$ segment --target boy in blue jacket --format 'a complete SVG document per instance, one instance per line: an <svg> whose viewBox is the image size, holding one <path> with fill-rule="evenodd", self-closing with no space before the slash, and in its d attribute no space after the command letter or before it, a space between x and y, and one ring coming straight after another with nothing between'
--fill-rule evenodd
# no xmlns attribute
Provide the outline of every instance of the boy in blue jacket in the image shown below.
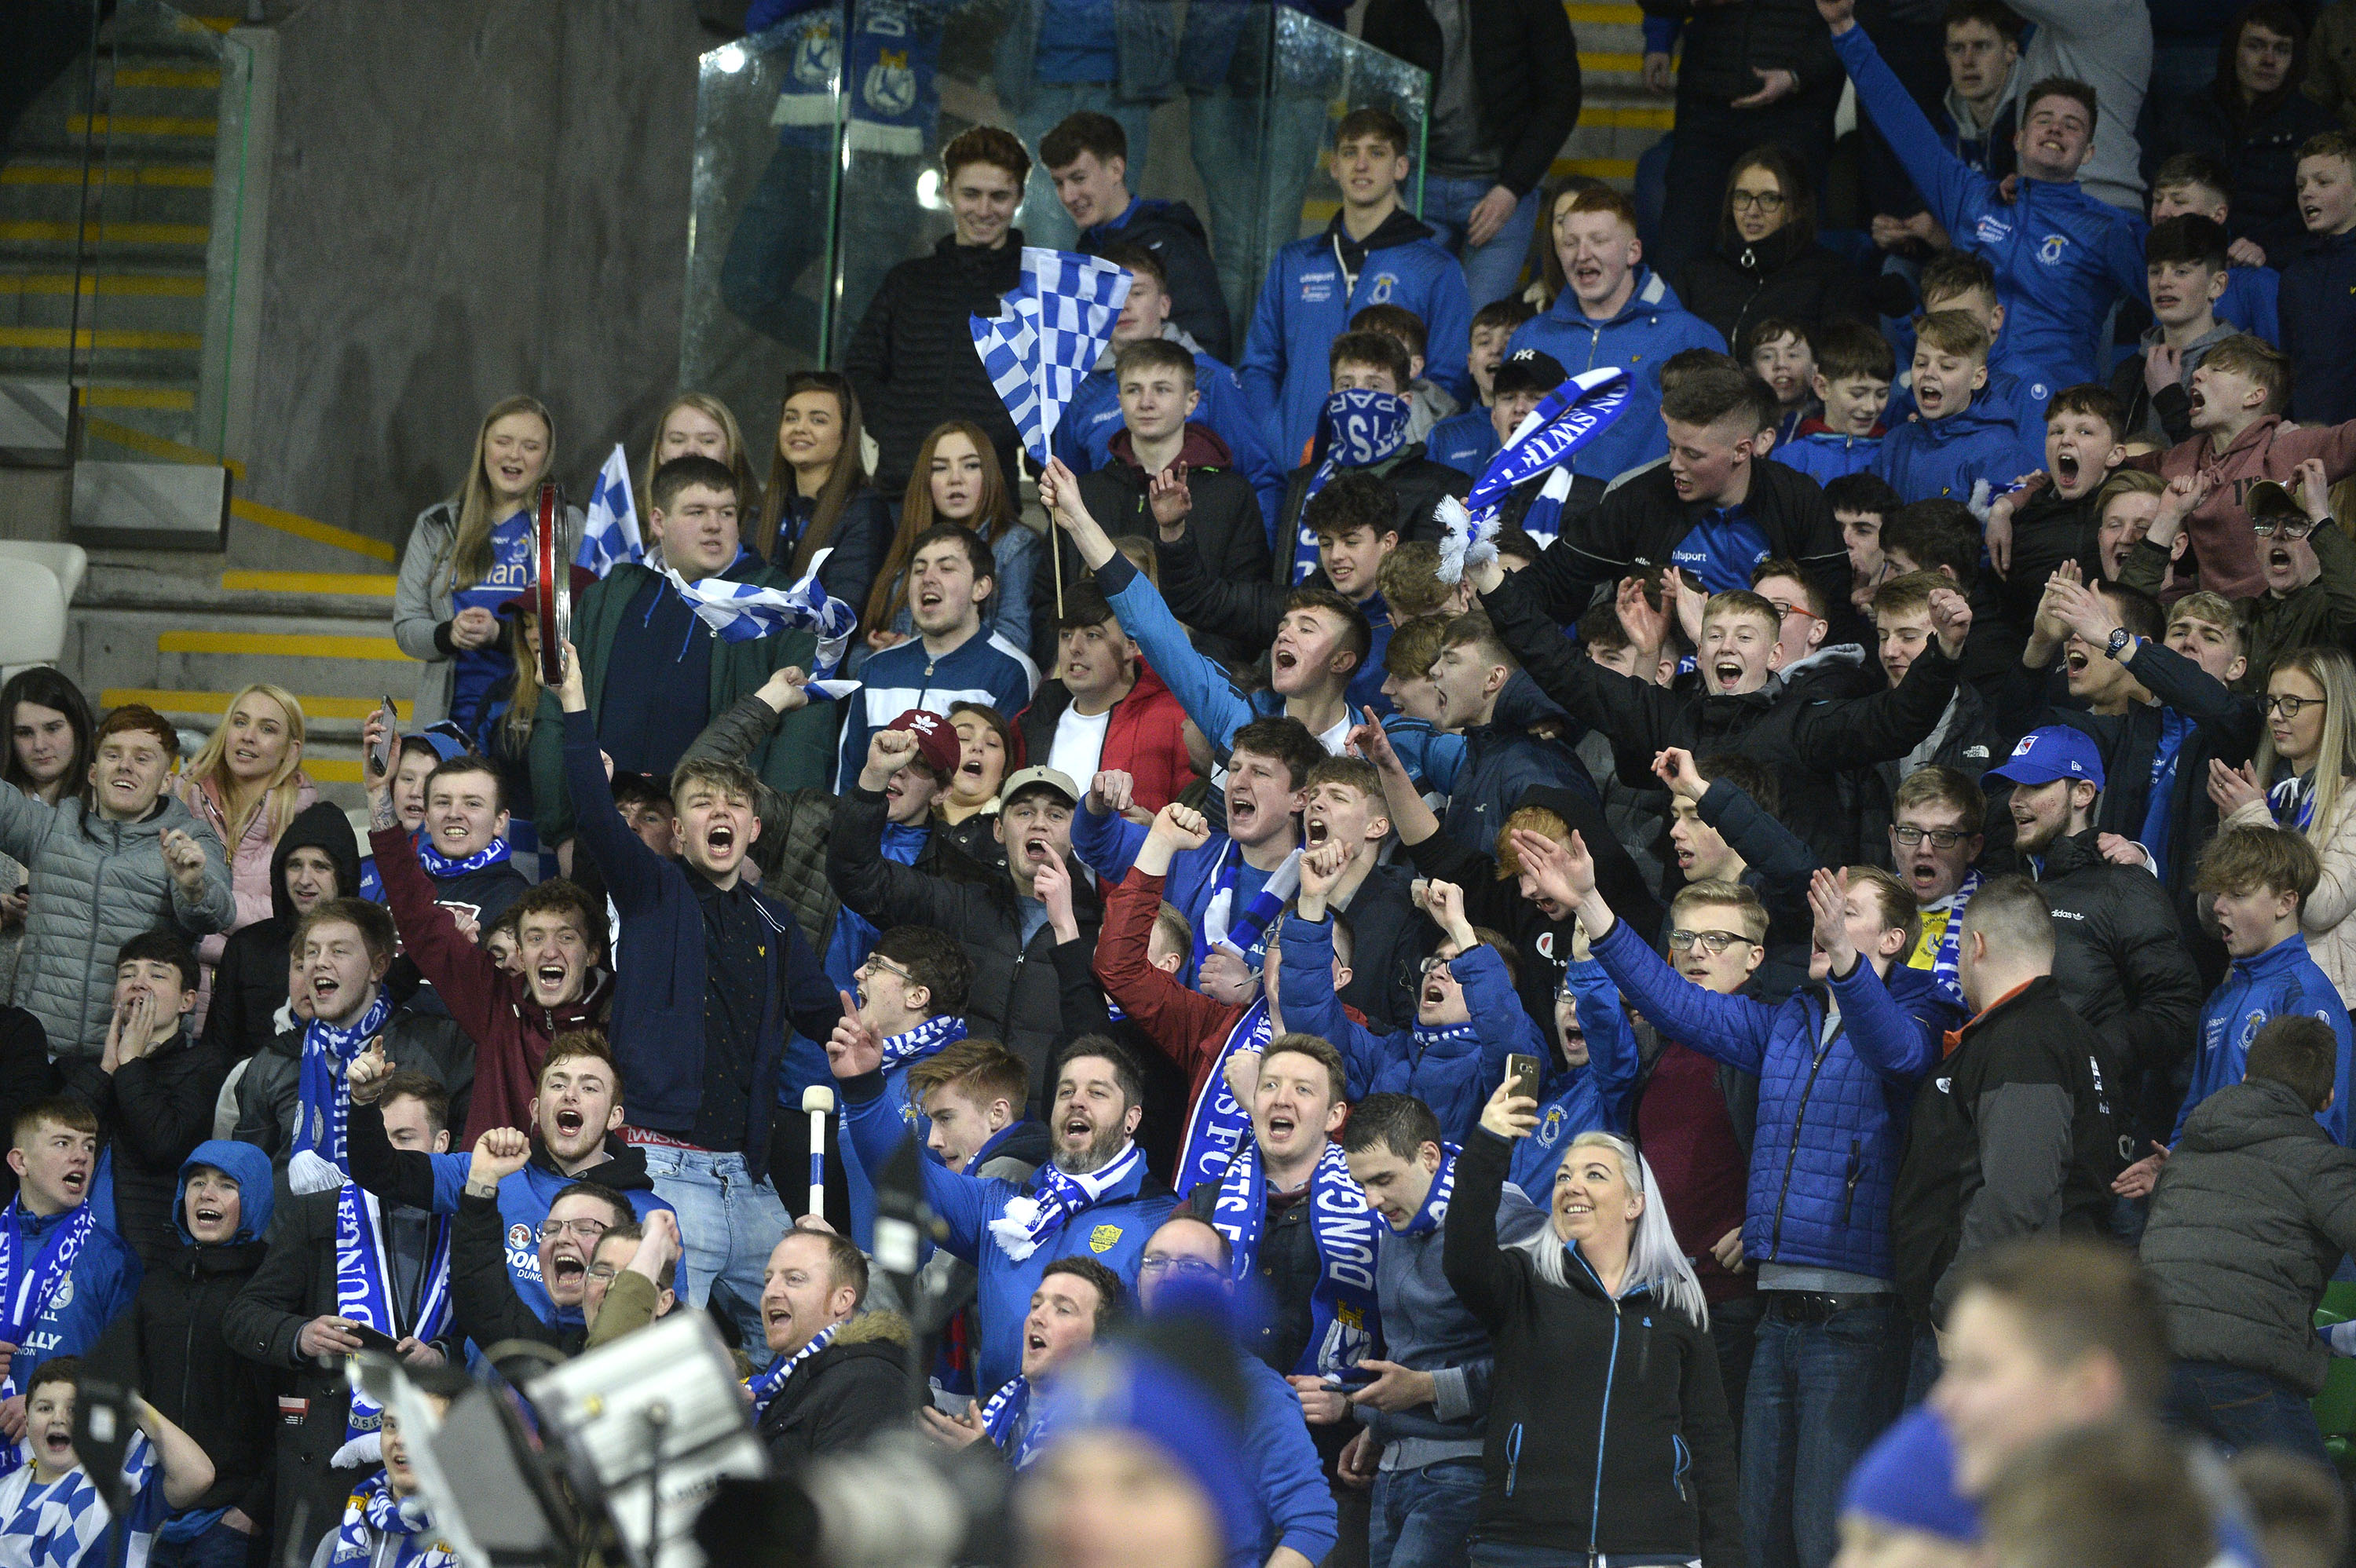
<svg viewBox="0 0 2356 1568"><path fill-rule="evenodd" d="M2299 914L2321 879L2320 859L2303 834L2269 826L2238 826L2222 829L2201 854L2194 891L2213 895L2215 924L2233 963L2226 976L2204 1005L2188 1092L2169 1143L2181 1139L2186 1120L2209 1095L2243 1080L2250 1043L2267 1022L2277 1017L2313 1016L2333 1029L2337 1048L2334 1099L2316 1118L2336 1144L2349 1145L2352 1043L2350 1018L2331 981L2312 958ZM2120 1173L2113 1190L2130 1197L2147 1196L2169 1153L2156 1145L2152 1153Z"/></svg>
<svg viewBox="0 0 2356 1568"><path fill-rule="evenodd" d="M1584 930L1574 925L1569 955L1554 1009L1562 1070L1544 1086L1536 1126L1528 1137L1515 1142L1507 1181L1524 1194L1551 1194L1555 1170L1579 1134L1594 1129L1625 1134L1627 1094L1639 1052L1618 988L1591 953Z"/></svg>
<svg viewBox="0 0 2356 1568"><path fill-rule="evenodd" d="M1441 880L1428 883L1425 908L1444 933L1440 948L1426 963L1419 985L1415 1025L1383 1036L1348 1019L1332 990L1333 927L1326 903L1346 861L1346 847L1328 843L1303 855L1300 900L1285 922L1275 965L1274 986L1287 1029L1319 1035L1338 1046L1348 1068L1348 1099L1379 1092L1414 1094L1432 1109L1451 1142L1462 1142L1477 1125L1482 1106L1502 1080L1508 1054L1529 1054L1544 1061L1552 1052L1515 994L1515 970L1505 937L1472 927L1465 916L1462 889Z"/></svg>
<svg viewBox="0 0 2356 1568"><path fill-rule="evenodd" d="M1869 867L1817 871L1809 894L1815 923L1810 986L1773 1008L1683 979L1611 910L1595 888L1592 859L1576 834L1567 848L1536 834L1515 835L1523 866L1547 893L1575 905L1598 959L1638 1010L1665 1034L1760 1078L1759 1116L1751 1155L1743 1243L1765 1302L1746 1403L1741 1494L1746 1533L1765 1561L1823 1563L1835 1552L1840 1491L1850 1467L1901 1407L1908 1353L1888 1226L1890 1197L1904 1138L1905 1111L1920 1077L1938 1061L1943 1029L1960 1020L1926 976L1904 965L1919 920L1912 896L1891 874Z"/></svg>
<svg viewBox="0 0 2356 1568"><path fill-rule="evenodd" d="M1869 468L1886 436L1882 420L1890 400L1895 360L1889 341L1876 329L1859 323L1830 322L1817 331L1813 390L1822 405L1821 416L1801 423L1796 440L1778 445L1772 453L1773 459L1811 476L1820 485Z"/></svg>
<svg viewBox="0 0 2356 1568"><path fill-rule="evenodd" d="M2095 380L2097 339L2116 299L2142 297L2145 283L2140 219L2084 191L2076 177L2093 149L2097 111L2092 88L2057 77L2036 82L2024 91L2016 139L2019 181L2010 200L2000 192L1999 182L1971 167L1944 145L1922 111L1854 20L1854 0L1816 0L1832 30L1834 47L1856 88L1860 109L1884 136L1935 216L1960 248L1983 253L1995 266L2000 293L2015 325L2015 347L2042 378L2061 386Z"/></svg>
<svg viewBox="0 0 2356 1568"><path fill-rule="evenodd" d="M1284 244L1273 260L1259 295L1238 369L1245 393L1280 465L1305 460L1330 389L1327 348L1358 312L1374 304L1395 304L1413 312L1427 325L1427 375L1462 402L1471 400L1472 388L1465 367L1472 307L1461 268L1427 226L1402 208L1398 191L1409 174L1410 134L1387 109L1363 106L1346 114L1336 128L1332 169L1343 194L1342 207L1323 233Z"/></svg>
<svg viewBox="0 0 2356 1568"><path fill-rule="evenodd" d="M9 1371L0 1376L0 1418L24 1419L27 1389L16 1381L50 1358L85 1355L117 1316L134 1303L143 1275L141 1261L126 1243L101 1221L88 1199L96 1168L99 1126L94 1112L79 1101L57 1098L35 1101L15 1115L8 1163L20 1180L16 1198L0 1216L13 1242L0 1275L0 1299L7 1307L0 1330L15 1349ZM25 1460L21 1448L0 1445L0 1474L14 1469Z"/></svg>
<svg viewBox="0 0 2356 1568"><path fill-rule="evenodd" d="M1978 321L1963 311L1939 311L1923 317L1917 328L1912 389L1918 417L1890 431L1869 466L1909 503L1932 499L1971 500L1976 481L1987 480L1991 490L2016 478L2024 436L2006 412L1978 401L1976 396L1987 384L1990 338Z"/></svg>

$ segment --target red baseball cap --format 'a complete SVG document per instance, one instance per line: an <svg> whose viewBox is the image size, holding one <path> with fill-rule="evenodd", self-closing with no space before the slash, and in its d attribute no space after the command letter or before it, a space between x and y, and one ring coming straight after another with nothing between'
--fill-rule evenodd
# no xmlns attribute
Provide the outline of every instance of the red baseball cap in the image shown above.
<svg viewBox="0 0 2356 1568"><path fill-rule="evenodd" d="M910 709L885 726L886 730L909 732L916 736L919 759L937 775L946 778L955 774L962 760L962 743L947 717L923 709Z"/></svg>

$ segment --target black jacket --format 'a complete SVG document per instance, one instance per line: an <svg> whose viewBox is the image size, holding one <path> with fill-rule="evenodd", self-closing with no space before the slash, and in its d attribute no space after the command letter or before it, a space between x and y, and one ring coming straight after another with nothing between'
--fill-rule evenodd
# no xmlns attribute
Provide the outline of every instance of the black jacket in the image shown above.
<svg viewBox="0 0 2356 1568"><path fill-rule="evenodd" d="M1062 1034L1063 1001L1057 970L1051 955L1055 933L1043 923L1025 943L1020 905L1010 877L998 872L987 882L948 880L884 859L880 849L887 806L883 794L855 787L839 799L827 849L827 874L847 905L881 929L913 923L955 933L963 943L975 968L966 1014L972 1035L998 1040L1024 1061L1032 1074L1033 1114L1049 1102L1054 1050ZM1083 940L1092 951L1102 915L1092 877L1082 868L1073 872L1075 911Z"/></svg>
<svg viewBox="0 0 2356 1568"><path fill-rule="evenodd" d="M171 1253L149 1261L133 1310L118 1317L91 1353L92 1362L141 1390L163 1413L196 1439L214 1465L214 1484L190 1507L208 1509L236 1507L258 1522L272 1518L278 1375L259 1361L227 1352L223 1328L230 1307L262 1266L268 1249L263 1241L204 1246L181 1243Z"/></svg>
<svg viewBox="0 0 2356 1568"><path fill-rule="evenodd" d="M827 593L862 612L883 562L887 558L895 525L893 508L873 486L866 485L848 496L831 530L814 549L832 549L819 575ZM791 574L795 555L816 514L816 499L800 496L789 471L786 478L776 539L770 542L766 554L771 565ZM744 542L755 542L748 528Z"/></svg>
<svg viewBox="0 0 2356 1568"><path fill-rule="evenodd" d="M229 1067L218 1045L180 1033L146 1055L123 1063L111 1075L102 1070L99 1057L73 1054L60 1057L57 1064L67 1093L89 1105L99 1118L103 1144L112 1154L117 1231L151 1268L181 1248L172 1212L182 1163L198 1144L212 1136L216 1107Z"/></svg>
<svg viewBox="0 0 2356 1568"><path fill-rule="evenodd" d="M1187 463L1191 507L1181 545L1196 559L1196 574L1215 582L1248 589L1265 585L1270 574L1267 524L1256 491L1235 468L1226 446L1206 426L1190 425L1181 461ZM1148 475L1136 461L1125 430L1113 437L1111 462L1079 477L1082 500L1110 536L1133 535L1158 541L1158 529L1148 507ZM1190 625L1198 647L1230 665L1248 665L1265 650L1269 639L1216 626L1195 626L1172 600L1173 613ZM1033 575L1034 660L1042 626L1053 637L1053 572L1042 571ZM1054 546L1063 553L1065 581L1076 581L1086 571L1075 549L1059 529ZM1167 574L1168 551L1180 547L1158 546ZM1040 661L1042 669L1053 669L1053 657Z"/></svg>
<svg viewBox="0 0 2356 1568"><path fill-rule="evenodd" d="M1565 1258L1566 1286L1547 1284L1527 1247L1499 1245L1495 1220L1512 1146L1483 1129L1472 1134L1460 1155L1442 1258L1447 1277L1458 1298L1492 1337L1495 1364L1484 1446L1485 1483L1472 1540L1567 1552L1698 1559L1708 1568L1740 1568L1744 1560L1737 1502L1735 1445L1714 1349L1704 1328L1649 1292L1612 1299L1576 1254ZM1552 1243L1550 1225L1536 1244Z"/></svg>
<svg viewBox="0 0 2356 1568"><path fill-rule="evenodd" d="M1014 229L998 250L960 247L953 233L940 238L930 255L900 261L885 275L847 348L843 368L859 394L870 432L880 444L876 485L887 496L897 496L906 485L925 436L944 420L969 419L989 433L1011 486L1020 443L1014 427L974 348L969 316L995 317L1003 307L1001 296L1019 286L1023 234Z"/></svg>
<svg viewBox="0 0 2356 1568"><path fill-rule="evenodd" d="M1099 225L1082 233L1075 245L1078 252L1093 256L1114 245L1137 245L1150 251L1163 267L1171 305L1170 321L1194 338L1203 351L1224 362L1231 359L1232 326L1203 224L1189 204L1180 200L1138 199L1117 225Z"/></svg>
<svg viewBox="0 0 2356 1568"><path fill-rule="evenodd" d="M1743 240L1729 220L1721 220L1718 245L1689 261L1675 283L1684 307L1719 330L1737 354L1744 329L1769 317L1798 321L1813 326L1836 319L1870 320L1862 281L1847 260L1815 241L1813 223L1794 221L1754 244Z"/></svg>
<svg viewBox="0 0 2356 1568"><path fill-rule="evenodd" d="M1563 8L1546 0L1473 0L1466 13L1476 112L1483 142L1501 150L1499 181L1519 197L1540 186L1580 117L1583 93L1577 45ZM1442 74L1443 40L1440 27L1424 0L1370 0L1361 22L1363 40L1428 72L1436 82Z"/></svg>
<svg viewBox="0 0 2356 1568"><path fill-rule="evenodd" d="M232 1065L268 1045L278 1031L277 1015L287 1000L288 947L298 914L286 890L285 863L297 848L324 849L336 867L338 896L356 897L360 884L360 856L357 838L342 808L319 800L292 819L273 852L271 867L272 915L230 933L216 968L204 1040L219 1047Z"/></svg>
<svg viewBox="0 0 2356 1568"><path fill-rule="evenodd" d="M905 1426L914 1413L907 1361L912 1336L907 1322L896 1312L871 1311L843 1321L830 1343L794 1371L761 1417L756 1430L773 1463L785 1471L819 1456L841 1455L861 1447L881 1433Z"/></svg>
<svg viewBox="0 0 2356 1568"><path fill-rule="evenodd" d="M37 1019L23 1008L0 1007L0 1115L11 1126L17 1113L37 1102L61 1093L62 1078L47 1050L45 1031ZM0 1162L0 1206L14 1199L20 1184L15 1171Z"/></svg>
<svg viewBox="0 0 2356 1568"><path fill-rule="evenodd" d="M1312 1320L1312 1296L1323 1278L1323 1268L1311 1221L1313 1198L1306 1190L1266 1217L1255 1261L1256 1282L1269 1305L1239 1346L1282 1376L1291 1375L1309 1345ZM1221 1190L1218 1182L1206 1180L1194 1185L1183 1198L1179 1212L1211 1223ZM1325 1435L1312 1427L1312 1437Z"/></svg>
<svg viewBox="0 0 2356 1568"><path fill-rule="evenodd" d="M2301 91L2304 64L2294 64L2282 90L2250 106L2241 104L2232 60L2224 58L2211 88L2173 100L2166 114L2154 116L2154 144L2145 150L2146 167L2154 168L2177 153L2198 152L2220 162L2231 176L2232 206L2226 226L2233 238L2251 238L2267 251L2269 264L2278 267L2306 233L2297 205L2294 178L2300 147L2317 133L2340 128L2333 112ZM2227 53L2239 29L2227 29Z"/></svg>
<svg viewBox="0 0 2356 1568"><path fill-rule="evenodd" d="M2267 1375L2306 1398L2323 1388L2331 1359L2315 1332L2313 1315L2341 1257L2356 1245L2356 1153L2335 1145L2295 1092L2278 1082L2253 1078L2218 1091L2193 1111L2155 1189L2138 1251L2167 1307L2170 1352L2181 1360L2227 1363Z"/></svg>
<svg viewBox="0 0 2356 1568"><path fill-rule="evenodd" d="M300 1027L274 1037L268 1048L252 1058L236 1090L238 1118L234 1136L265 1150L281 1171L292 1157L300 1103L300 1067L305 1031ZM472 1043L449 1016L395 1007L380 1035L388 1059L396 1071L420 1071L452 1091L451 1126L464 1126L464 1112L452 1080L460 1068L455 1059L462 1056L466 1083L471 1083Z"/></svg>
<svg viewBox="0 0 2356 1568"><path fill-rule="evenodd" d="M1646 14L1668 17L1682 23L1682 52L1676 74L1678 98L1728 104L1760 91L1755 69L1783 68L1795 72L1802 91L1837 92L1845 74L1812 0L1745 0L1740 4L1713 3L1709 0L1640 0Z"/></svg>
<svg viewBox="0 0 2356 1568"><path fill-rule="evenodd" d="M1463 498L1472 481L1462 471L1427 457L1425 443L1409 443L1396 454L1364 470L1384 478L1393 495L1399 540L1438 542L1445 531L1436 514L1440 502L1447 497ZM1269 581L1290 589L1294 555L1292 544L1301 526L1301 514L1307 501L1309 483L1322 460L1322 447L1312 450L1311 461L1289 473L1281 503Z"/></svg>
<svg viewBox="0 0 2356 1568"><path fill-rule="evenodd" d="M1839 782L1842 800L1856 824L1859 852L1875 865L1892 866L1889 830L1894 818L1893 796L1903 777L1902 759L1891 759L1841 774ZM1969 685L1958 684L1946 729L1925 764L1950 767L1974 782L2008 752L1978 692ZM1985 833L1989 849L2008 847L2011 837L2009 814L1992 808L1987 813Z"/></svg>
<svg viewBox="0 0 2356 1568"><path fill-rule="evenodd" d="M424 1151L396 1149L385 1134L381 1103L352 1105L348 1121L348 1147L353 1182L388 1202L428 1210L434 1200L436 1184L432 1156ZM590 1181L619 1193L653 1190L643 1150L609 1133L604 1144L605 1160L567 1177L551 1163L546 1148L534 1137L530 1162L554 1182Z"/></svg>
<svg viewBox="0 0 2356 1568"><path fill-rule="evenodd" d="M2050 848L2038 883L2054 914L2056 944L2052 974L2063 1001L2101 1036L2122 1132L2164 1138L2171 1132L2185 1081L2181 1072L2193 1049L2203 994L2200 973L2181 938L2173 901L2155 878L2140 867L2112 864L2100 854L2098 827L2075 837L2057 839Z"/></svg>
<svg viewBox="0 0 2356 1568"><path fill-rule="evenodd" d="M1961 1257L2016 1235L2058 1231L2101 1233L2113 1201L2108 1185L2119 1168L2113 1138L2113 1116L2094 1033L2067 1005L2052 977L2040 976L1965 1025L1959 1042L1922 1082L1915 1095L1907 1141L1892 1192L1890 1229L1899 1289L1918 1323L1941 1320L1951 1298L1951 1266Z"/></svg>
<svg viewBox="0 0 2356 1568"><path fill-rule="evenodd" d="M1604 496L1580 527L1571 530L1517 577L1528 581L1540 607L1563 624L1572 624L1588 607L1597 589L1644 566L1668 566L1676 547L1711 507L1678 499L1665 462L1644 472ZM1746 507L1773 556L1794 562L1822 587L1826 601L1837 607L1830 641L1856 641L1846 608L1852 579L1840 528L1814 479L1774 462L1753 462Z"/></svg>
<svg viewBox="0 0 2356 1568"><path fill-rule="evenodd" d="M450 1253L451 1320L453 1331L485 1349L506 1340L525 1340L550 1346L568 1356L579 1353L586 1344L587 1332L582 1325L547 1324L529 1307L516 1291L506 1256L507 1227L497 1199L468 1192L462 1195L453 1227Z"/></svg>
<svg viewBox="0 0 2356 1568"><path fill-rule="evenodd" d="M1829 864L1846 864L1856 857L1856 825L1844 811L1832 774L1906 755L1933 731L1954 688L1957 667L1933 642L1917 657L1898 687L1865 697L1835 699L1774 682L1758 691L1735 696L1678 693L1596 666L1541 613L1531 588L1525 585L1561 547L1542 552L1539 564L1512 574L1481 600L1501 638L1543 690L1574 717L1608 736L1628 783L1640 788L1650 782L1649 763L1664 747L1683 747L1698 757L1737 749L1777 773L1783 782L1783 821Z"/></svg>

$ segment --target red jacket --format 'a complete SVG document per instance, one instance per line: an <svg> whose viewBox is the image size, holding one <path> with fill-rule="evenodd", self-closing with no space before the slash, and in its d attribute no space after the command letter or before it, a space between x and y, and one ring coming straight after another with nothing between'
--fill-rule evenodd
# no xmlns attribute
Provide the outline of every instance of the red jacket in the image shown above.
<svg viewBox="0 0 2356 1568"><path fill-rule="evenodd" d="M1149 812L1156 812L1177 796L1195 777L1182 734L1186 717L1177 699L1141 657L1133 689L1112 709L1098 768L1129 773L1134 780L1133 803ZM1060 679L1043 682L1020 723L1025 752L1032 764L1045 765L1051 754L1056 726L1072 699ZM1090 780L1075 780L1085 791Z"/></svg>
<svg viewBox="0 0 2356 1568"><path fill-rule="evenodd" d="M474 1080L466 1127L453 1147L469 1150L482 1132L500 1125L532 1131L530 1111L550 1041L560 1032L583 1029L603 1032L610 997L610 975L597 971L590 994L573 1003L550 1010L534 1004L525 981L499 968L488 954L461 933L452 912L435 901L433 881L421 866L407 831L397 827L373 831L369 840L379 874L404 949L476 1047Z"/></svg>

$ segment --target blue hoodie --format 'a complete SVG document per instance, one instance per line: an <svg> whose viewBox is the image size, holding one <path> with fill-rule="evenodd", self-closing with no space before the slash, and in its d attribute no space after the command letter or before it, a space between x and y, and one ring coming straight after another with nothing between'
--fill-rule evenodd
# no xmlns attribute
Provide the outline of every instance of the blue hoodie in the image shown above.
<svg viewBox="0 0 2356 1568"><path fill-rule="evenodd" d="M1696 347L1723 353L1728 346L1718 329L1685 310L1674 289L1647 268L1640 266L1631 274L1633 288L1627 302L1609 321L1593 321L1582 312L1576 295L1567 286L1549 310L1517 327L1507 344L1507 356L1532 347L1550 355L1571 377L1605 366L1628 369L1635 384L1628 411L1576 453L1568 466L1578 475L1606 481L1667 455L1666 431L1659 412L1661 365L1675 355Z"/></svg>
<svg viewBox="0 0 2356 1568"><path fill-rule="evenodd" d="M1847 436L1827 430L1805 433L1788 444L1780 444L1772 452L1772 459L1809 476L1824 486L1837 478L1870 468L1888 437L1884 436Z"/></svg>
<svg viewBox="0 0 2356 1568"><path fill-rule="evenodd" d="M15 1376L28 1376L40 1362L56 1356L87 1354L112 1323L134 1302L144 1270L136 1253L102 1221L93 1226L73 1264L67 1282L54 1294L16 1350L11 1364ZM15 1205L23 1221L25 1240L31 1254L37 1258L53 1230L77 1211L37 1218L22 1209L20 1197Z"/></svg>
<svg viewBox="0 0 2356 1568"><path fill-rule="evenodd" d="M173 1224L183 1243L191 1246L199 1244L186 1225L186 1191L192 1171L201 1167L219 1170L237 1183L240 1196L240 1222L230 1244L250 1243L266 1238L274 1207L274 1191L271 1158L257 1147L241 1141L214 1139L200 1143L182 1164L173 1200Z"/></svg>
<svg viewBox="0 0 2356 1568"><path fill-rule="evenodd" d="M2023 435L2011 418L1994 405L1983 403L1976 394L1972 404L1959 412L1936 420L1916 418L1890 431L1869 467L1890 484L1905 503L1935 498L1970 501L1975 481L1986 478L1993 488L2008 484L2023 471L2019 466Z"/></svg>
<svg viewBox="0 0 2356 1568"><path fill-rule="evenodd" d="M2169 1143L2181 1139L2186 1119L2211 1093L2244 1079L2249 1045L2267 1021L2275 1018L2311 1015L2331 1027L2336 1040L2335 1099L2316 1119L2335 1142L2346 1147L2350 1141L2348 1102L2351 1081L2351 1033L2350 1017L2329 976L2314 963L2305 934L2300 932L2251 957L2233 960L2227 976L2205 1004L2190 1086Z"/></svg>
<svg viewBox="0 0 2356 1568"><path fill-rule="evenodd" d="M1565 965L1566 981L1576 998L1580 1025L1589 1045L1589 1064L1557 1073L1538 1111L1538 1122L1530 1137L1515 1140L1507 1179L1540 1208L1548 1207L1555 1171L1578 1135L1590 1131L1626 1132L1626 1095L1634 1083L1639 1059L1633 1034L1617 987L1599 962L1591 958Z"/></svg>

